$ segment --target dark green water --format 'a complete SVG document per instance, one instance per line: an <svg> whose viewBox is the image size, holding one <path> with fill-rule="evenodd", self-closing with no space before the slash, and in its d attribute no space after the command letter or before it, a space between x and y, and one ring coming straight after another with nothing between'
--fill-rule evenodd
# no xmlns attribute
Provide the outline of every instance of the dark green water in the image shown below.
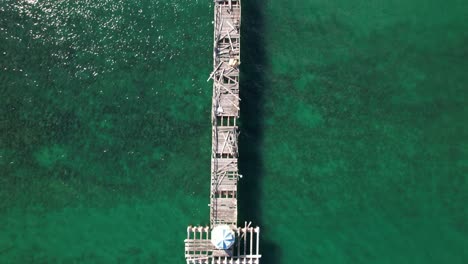
<svg viewBox="0 0 468 264"><path fill-rule="evenodd" d="M244 176L240 184L240 222L251 220L262 227L263 263L468 263L468 73L468 2L460 0L434 1L294 1L252 1L243 0L240 165ZM211 83L205 82L212 68L212 1L130 1L0 0L0 263L183 263L183 241L187 224L205 224L209 222L210 119Z"/></svg>

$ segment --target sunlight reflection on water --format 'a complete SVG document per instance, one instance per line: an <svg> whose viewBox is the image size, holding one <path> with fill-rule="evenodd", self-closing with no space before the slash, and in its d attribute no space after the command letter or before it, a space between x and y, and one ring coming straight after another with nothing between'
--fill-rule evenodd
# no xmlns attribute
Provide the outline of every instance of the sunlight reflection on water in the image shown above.
<svg viewBox="0 0 468 264"><path fill-rule="evenodd" d="M177 22L184 17L179 15L187 11L183 10L182 4L157 2L139 3L106 0L100 1L87 1L72 2L63 0L53 1L24 0L7 5L7 9L14 10L23 20L16 26L28 30L28 34L34 42L28 43L28 45L41 45L50 47L53 51L51 55L57 67L66 68L71 75L79 79L86 79L95 77L101 74L113 72L117 65L133 65L137 61L146 61L150 63L161 63L167 60L172 60L181 54L179 46L183 47L185 39L178 37L176 42L176 36L185 36L187 29ZM10 38L16 38L15 34L10 34ZM19 37L16 41L23 41ZM196 25L197 21L192 22Z"/></svg>

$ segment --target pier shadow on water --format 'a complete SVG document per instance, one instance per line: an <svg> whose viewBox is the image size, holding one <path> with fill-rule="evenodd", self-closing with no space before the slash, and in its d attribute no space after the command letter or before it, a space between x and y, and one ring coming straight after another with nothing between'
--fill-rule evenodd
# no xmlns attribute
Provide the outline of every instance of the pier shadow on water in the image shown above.
<svg viewBox="0 0 468 264"><path fill-rule="evenodd" d="M260 1L243 1L242 6L241 58L240 95L241 99L240 106L241 111L239 145L239 170L243 177L240 181L239 194L239 223L242 227L244 221L252 221L252 225L261 227L260 247L261 263L276 264L281 262L280 248L264 234L269 231L264 229L264 222L262 216L262 196L261 183L264 178L262 151L264 115L264 95L270 89L269 84L265 76L269 66L266 58L264 20L264 8Z"/></svg>

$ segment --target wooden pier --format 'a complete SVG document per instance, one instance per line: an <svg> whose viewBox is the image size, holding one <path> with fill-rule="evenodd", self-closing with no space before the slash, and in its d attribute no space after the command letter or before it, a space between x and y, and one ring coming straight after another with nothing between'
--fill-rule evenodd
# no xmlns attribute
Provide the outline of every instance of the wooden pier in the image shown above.
<svg viewBox="0 0 468 264"><path fill-rule="evenodd" d="M251 227L249 223L245 222L243 227L238 227L237 218L237 190L239 178L238 167L238 131L237 120L239 116L239 80L240 48L241 0L214 0L214 38L213 71L207 80L213 79L212 118L212 148L211 171L210 210L210 226L188 227L185 241L185 257L188 264L258 264L261 256L259 252L259 239L260 231L259 227ZM211 232L215 226L227 225L235 235L235 242L229 249L218 249L211 243Z"/></svg>

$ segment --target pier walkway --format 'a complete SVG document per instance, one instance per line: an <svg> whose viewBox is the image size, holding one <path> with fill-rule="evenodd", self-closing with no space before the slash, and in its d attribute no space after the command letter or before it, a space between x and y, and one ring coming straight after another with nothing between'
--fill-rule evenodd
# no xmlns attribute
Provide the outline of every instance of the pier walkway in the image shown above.
<svg viewBox="0 0 468 264"><path fill-rule="evenodd" d="M251 227L249 223L245 222L243 227L238 227L237 218L237 190L239 178L238 165L238 128L237 121L239 117L239 80L240 48L241 0L214 0L214 41L213 70L208 79L213 79L212 117L212 148L210 202L210 226L188 227L185 241L185 257L188 264L258 264L261 256L259 252L259 237L260 231L259 227ZM235 239L228 248L218 248L212 241L212 230L216 227L225 227Z"/></svg>

